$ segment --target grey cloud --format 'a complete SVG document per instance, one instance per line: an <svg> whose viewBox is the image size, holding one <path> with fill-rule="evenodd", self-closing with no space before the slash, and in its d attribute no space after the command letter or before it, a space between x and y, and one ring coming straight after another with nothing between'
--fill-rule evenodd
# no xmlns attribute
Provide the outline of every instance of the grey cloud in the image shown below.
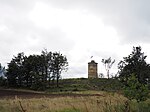
<svg viewBox="0 0 150 112"><path fill-rule="evenodd" d="M118 2L118 1L113 4L110 3L109 5L105 4L103 5L105 6L104 10L102 9L104 12L104 21L107 25L107 22L109 22L108 25L112 25L116 28L118 33L119 33L120 37L123 37L121 43L126 43L131 42L135 43L142 42L150 42L150 35L149 31L150 23L149 19L150 15L150 9L148 5L150 2L150 1L134 0L127 0L124 2ZM105 9L108 8L109 10L109 11Z"/></svg>
<svg viewBox="0 0 150 112"><path fill-rule="evenodd" d="M74 45L74 42L68 38L67 38L65 33L61 31L62 30L58 28L55 28L47 30L40 29L39 33L38 31L38 37L39 35L42 41L43 46L44 48L44 45L51 48L48 49L54 49L58 51L67 51L71 50Z"/></svg>
<svg viewBox="0 0 150 112"><path fill-rule="evenodd" d="M62 74L62 77L72 78L76 77L80 78L83 77L87 77L88 75L87 71L88 73L87 68L87 66L85 65L83 66L70 66L68 70L68 72L69 73L65 74L66 73Z"/></svg>
<svg viewBox="0 0 150 112"><path fill-rule="evenodd" d="M65 33L58 28L57 27L45 30L39 27L35 26L35 24L27 18L28 14L33 8L37 1L52 5L53 7L67 9L87 9L90 13L94 14L102 19L105 25L112 26L116 29L119 35L121 44L137 43L141 42L150 43L150 7L149 8L150 1L148 0L91 0L25 0L0 0L0 26L6 26L6 31L0 31L0 40L1 38L0 45L4 47L0 49L0 58L0 64L3 60L5 63L16 53L23 51L28 52L36 52L45 48L56 51L71 51L73 46L74 46L74 42L67 37ZM77 67L71 67L72 73L81 74L87 74L86 67L85 65L80 67L80 71ZM110 53L93 51L90 54L98 56L102 58L107 58L107 56L110 56ZM30 38L33 40L39 39L39 44L37 45L30 46L28 42L28 38ZM117 54L112 54L111 57L117 59ZM86 59L91 56L85 56ZM81 62L87 60L81 59Z"/></svg>
<svg viewBox="0 0 150 112"><path fill-rule="evenodd" d="M150 1L148 0L122 0L124 1L116 0L85 0L56 0L39 0L37 1L48 3L60 8L72 8L76 9L77 8L86 9L90 11L92 13L94 13L102 18L105 24L115 27L120 37L121 41L121 43L136 42L134 43L143 42L149 42L150 40L150 32L149 34L150 26L150 20L149 22L150 16L150 10L149 5ZM34 0L29 4L29 1L22 1L10 0L9 2L4 1L1 3L6 4L7 4L16 11L21 13L21 11L25 11L31 9L32 9L35 4L36 1ZM21 10L17 10L20 9L21 7Z"/></svg>
<svg viewBox="0 0 150 112"><path fill-rule="evenodd" d="M27 18L28 16L28 14L35 4L35 2L26 2L22 1L16 2L16 0L9 1L0 1L0 29L3 25L5 28L3 31L0 30L0 40L1 38L0 45L4 47L2 47L0 48L1 52L0 54L1 60L0 58L0 63L4 63L6 64L11 57L12 59L12 56L19 52L30 52L34 53L38 51L40 51L45 48L56 51L68 51L73 47L74 43L74 42L66 37L65 33L62 32L61 29L57 28L54 28L45 30L39 27L35 26L35 24ZM28 40L30 38L32 38L32 40L36 39L40 40L39 41L38 45L36 45L30 46Z"/></svg>
<svg viewBox="0 0 150 112"><path fill-rule="evenodd" d="M116 0L85 0L56 0L39 0L37 1L48 3L55 6L56 7L63 8L67 9L66 8L72 9L72 8L76 9L77 8L86 9L92 13L95 13L95 15L100 16L103 20L105 24L115 27L120 37L121 41L121 43L136 42L134 43L143 42L149 42L150 40L150 32L149 34L150 26L150 20L149 22L150 16L150 10L149 5L150 1L148 0L123 0L124 1ZM17 1L13 0L9 2L4 2L4 4L9 4L15 11L19 11L21 13L21 11L28 9L32 9L35 4L35 2L34 0L29 4L28 0L27 2L21 1L16 3L16 2ZM21 8L22 10L20 11L21 10L17 10Z"/></svg>
<svg viewBox="0 0 150 112"><path fill-rule="evenodd" d="M130 42L134 43L145 42L150 42L150 32L149 34L150 28L150 6L149 8L150 1L148 0L105 0L81 0L75 0L77 1L71 0L52 0L49 2L58 7L65 8L75 8L88 9L91 13L95 13L96 15L101 17L106 25L115 27L120 37L121 43L126 43Z"/></svg>

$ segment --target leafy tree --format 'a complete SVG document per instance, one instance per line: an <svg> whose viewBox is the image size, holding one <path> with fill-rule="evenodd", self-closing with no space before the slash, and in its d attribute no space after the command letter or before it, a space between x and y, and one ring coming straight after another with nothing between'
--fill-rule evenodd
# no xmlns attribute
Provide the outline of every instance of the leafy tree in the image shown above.
<svg viewBox="0 0 150 112"><path fill-rule="evenodd" d="M17 57L14 57L15 62L17 66L17 70L18 74L17 72L17 77L18 81L17 79L18 86L22 86L24 78L24 64L23 66L24 59L25 57L23 51L22 53L18 53Z"/></svg>
<svg viewBox="0 0 150 112"><path fill-rule="evenodd" d="M31 67L30 70L30 75L28 75L32 78L30 79L32 88L36 89L39 87L37 86L42 86L42 82L43 82L42 78L44 77L42 77L43 73L42 75L43 71L43 67L42 60L41 56L37 55L30 55L28 58L29 63L27 64Z"/></svg>
<svg viewBox="0 0 150 112"><path fill-rule="evenodd" d="M48 50L43 50L41 54L42 55L29 55L28 57L23 54L25 53L18 53L18 55L13 57L10 63L8 63L8 67L6 76L8 81L8 85L10 86L29 87L33 89L45 89L48 85L48 80L50 85L50 80L57 80L57 87L58 85L58 80L60 79L61 75L60 75L63 70L67 70L66 69L68 65L67 58L61 54L56 52L55 53L49 52L46 51Z"/></svg>
<svg viewBox="0 0 150 112"><path fill-rule="evenodd" d="M57 88L59 86L58 82L60 77L61 77L61 73L63 70L67 70L68 63L67 60L66 56L64 56L61 54L57 52L55 52L54 54L53 52L52 59L52 63L51 67L53 74L53 78L55 78L57 82Z"/></svg>
<svg viewBox="0 0 150 112"><path fill-rule="evenodd" d="M43 80L46 85L47 82L47 78L49 81L49 85L50 83L51 77L52 67L51 69L52 57L52 52L48 52L45 48L42 52L41 56L42 60L43 70L43 74L42 72L43 76Z"/></svg>
<svg viewBox="0 0 150 112"><path fill-rule="evenodd" d="M6 86L6 79L2 76L0 76L0 86Z"/></svg>
<svg viewBox="0 0 150 112"><path fill-rule="evenodd" d="M18 53L18 55L12 59L10 63L8 63L7 75L6 75L10 86L22 86L22 84L24 76L23 65L24 57L24 53Z"/></svg>
<svg viewBox="0 0 150 112"><path fill-rule="evenodd" d="M134 73L140 83L148 83L148 81L150 78L150 65L146 63L145 58L146 60L147 55L146 57L142 51L141 53L141 48L140 46L138 47L133 47L133 51L132 52L128 57L124 57L122 62L121 60L118 65L119 71L119 76L122 82L123 81L126 85L128 78L129 76L130 78L130 75Z"/></svg>
<svg viewBox="0 0 150 112"><path fill-rule="evenodd" d="M8 81L8 86L17 86L17 74L18 76L17 70L18 68L14 60L10 60L12 61L9 63L8 62L8 67L6 76Z"/></svg>
<svg viewBox="0 0 150 112"><path fill-rule="evenodd" d="M140 83L134 74L133 74L129 77L128 78L127 85L125 86L124 91L125 96L130 100L135 99L138 101L136 102L144 101L148 98L149 90L148 91L148 86L144 84Z"/></svg>
<svg viewBox="0 0 150 112"><path fill-rule="evenodd" d="M39 67L37 63L39 62L36 62L40 60L37 58L37 55L29 55L29 56L25 58L24 63L24 75L25 73L24 81L27 83L25 85L28 87L30 87L34 84L38 83L37 79L36 78L35 79L36 75L40 74L38 72L38 70Z"/></svg>
<svg viewBox="0 0 150 112"><path fill-rule="evenodd" d="M110 74L111 73L109 73L111 68L115 61L114 59L112 62L111 57L107 58L109 59L102 59L102 63L104 64L107 74L108 79Z"/></svg>

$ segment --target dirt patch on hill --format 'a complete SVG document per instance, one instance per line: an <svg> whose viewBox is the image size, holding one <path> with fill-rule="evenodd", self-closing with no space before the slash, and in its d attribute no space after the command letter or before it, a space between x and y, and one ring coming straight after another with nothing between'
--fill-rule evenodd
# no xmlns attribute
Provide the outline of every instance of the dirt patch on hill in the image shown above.
<svg viewBox="0 0 150 112"><path fill-rule="evenodd" d="M17 97L18 98L25 98L23 99L28 98L38 98L49 97L49 98L64 97L68 96L71 97L75 97L90 96L101 96L105 97L103 95L97 94L82 94L68 93L53 94L40 93L36 92L30 92L22 91L12 90L4 89L0 89L0 99L13 99Z"/></svg>

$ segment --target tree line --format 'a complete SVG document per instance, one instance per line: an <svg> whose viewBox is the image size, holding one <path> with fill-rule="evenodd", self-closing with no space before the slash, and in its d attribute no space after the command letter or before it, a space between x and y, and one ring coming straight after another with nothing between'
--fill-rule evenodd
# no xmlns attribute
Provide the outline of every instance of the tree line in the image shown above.
<svg viewBox="0 0 150 112"><path fill-rule="evenodd" d="M56 84L58 88L59 84L59 80L61 77L61 73L63 70L67 70L68 64L66 56L63 55L59 52L48 52L47 50L43 50L40 55L31 55L27 56L22 52L23 53L18 53L18 55L13 57L11 61L8 63L8 67L6 71L5 78L6 76L6 82L7 86L18 87L38 88L39 87L44 88L49 87ZM128 79L129 81L131 77L134 73L135 78L142 84L148 84L150 88L150 65L146 61L147 55L146 57L143 51L142 53L142 49L139 45L138 47L133 47L133 51L127 57L123 57L123 60L120 61L118 65L118 75L115 77L125 85L127 86L128 84ZM102 62L104 63L107 73L108 79L109 77L109 71L115 61L110 58L107 59L103 59ZM4 71L4 67L0 67L0 72Z"/></svg>
<svg viewBox="0 0 150 112"><path fill-rule="evenodd" d="M67 70L68 64L66 56L65 56L59 52L48 52L47 50L43 50L40 55L32 55L26 56L23 52L18 54L17 56L14 56L8 65L7 73L5 75L7 79L7 86L12 87L25 87L35 89L46 89L44 88L49 87L52 85L56 85L58 88L59 84L59 80L61 77L61 73L63 70Z"/></svg>
<svg viewBox="0 0 150 112"><path fill-rule="evenodd" d="M127 56L128 57L123 57L123 61L122 59L118 64L118 72L115 77L119 79L119 80L125 84L126 84L131 75L134 74L136 78L137 78L140 83L147 84L145 83L150 83L150 63L149 65L146 61L147 56L144 55L144 51L143 53L142 50L140 46L136 47L133 47L133 49L132 53ZM110 56L108 59L102 59L102 63L104 64L107 74L108 80L110 77L110 73L109 73L111 68L115 61L116 60L112 60Z"/></svg>

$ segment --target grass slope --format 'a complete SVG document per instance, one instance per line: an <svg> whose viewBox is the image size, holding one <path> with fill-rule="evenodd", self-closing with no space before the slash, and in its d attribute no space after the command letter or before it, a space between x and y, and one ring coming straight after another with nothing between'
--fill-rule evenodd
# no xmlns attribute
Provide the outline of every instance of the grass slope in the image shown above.
<svg viewBox="0 0 150 112"><path fill-rule="evenodd" d="M100 92L100 91L96 94L100 94L100 96L86 96L72 97L68 96L64 97L46 98L21 99L17 97L14 99L6 99L0 100L0 112L150 112L150 100L144 101L146 102L139 103L132 101L133 102L128 101L125 97L121 95L116 93L106 92Z"/></svg>
<svg viewBox="0 0 150 112"><path fill-rule="evenodd" d="M101 95L99 96L86 96L72 97L68 96L64 97L48 98L30 99L20 99L16 97L15 99L7 99L0 100L0 112L38 112L105 112L105 110L109 108L109 109L113 110L116 105L124 104L124 103L127 99L121 95L117 94L112 94L105 92L99 92L97 93Z"/></svg>
<svg viewBox="0 0 150 112"><path fill-rule="evenodd" d="M46 97L34 98L29 98L23 99L16 96L15 99L8 99L10 98L2 99L0 101L0 112L150 112L150 99L144 102L138 103L134 101L130 101L122 95L117 93L122 89L123 86L118 80L114 79L88 79L82 78L80 79L66 79L60 80L60 84L59 88L53 87L46 90L48 92L50 92L50 94L58 94L54 97L50 97L50 98ZM78 95L72 95L74 94L80 94Z"/></svg>
<svg viewBox="0 0 150 112"><path fill-rule="evenodd" d="M110 91L116 91L121 90L123 86L122 85L118 80L114 79L107 79L103 78L97 79L91 79L83 78L80 78L76 79L64 79L59 81L59 88L55 88L55 87L48 89L49 92L61 92L66 91L64 92L69 91L77 91L92 90Z"/></svg>

